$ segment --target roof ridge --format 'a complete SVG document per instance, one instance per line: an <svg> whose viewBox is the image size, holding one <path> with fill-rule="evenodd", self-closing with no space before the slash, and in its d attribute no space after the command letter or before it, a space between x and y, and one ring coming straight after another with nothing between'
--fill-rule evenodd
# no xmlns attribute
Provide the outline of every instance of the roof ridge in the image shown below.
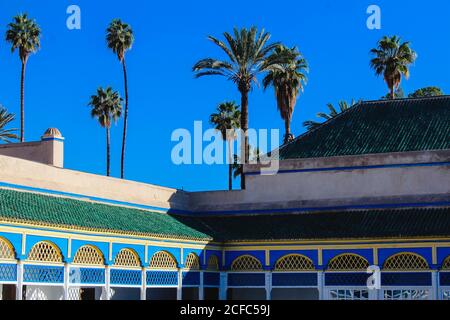
<svg viewBox="0 0 450 320"><path fill-rule="evenodd" d="M409 97L390 99L366 100L361 102L364 104L380 103L384 103L383 104L403 101L426 100L430 100L449 99L450 95L438 95L440 96L420 97Z"/></svg>

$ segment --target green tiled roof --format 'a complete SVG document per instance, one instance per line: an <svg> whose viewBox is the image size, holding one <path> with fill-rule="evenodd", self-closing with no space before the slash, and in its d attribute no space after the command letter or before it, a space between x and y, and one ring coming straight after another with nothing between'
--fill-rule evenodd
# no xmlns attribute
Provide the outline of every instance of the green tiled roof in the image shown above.
<svg viewBox="0 0 450 320"><path fill-rule="evenodd" d="M210 240L209 236L182 223L169 215L137 209L96 203L78 200L5 189L0 189L0 220L35 224L39 225L83 229L104 232L110 232L152 236L157 237L198 240Z"/></svg>
<svg viewBox="0 0 450 320"><path fill-rule="evenodd" d="M216 241L230 241L311 240L319 240L386 239L450 237L450 207L445 208L424 208L392 209L373 209L356 211L324 212L290 214L262 215L202 217L195 221L192 217L179 217L180 221L194 227L198 230L212 235Z"/></svg>
<svg viewBox="0 0 450 320"><path fill-rule="evenodd" d="M397 152L450 149L450 96L416 99L402 99L387 101L379 101L363 102L353 107L317 128L299 137L291 143L280 148L280 159L313 158Z"/></svg>

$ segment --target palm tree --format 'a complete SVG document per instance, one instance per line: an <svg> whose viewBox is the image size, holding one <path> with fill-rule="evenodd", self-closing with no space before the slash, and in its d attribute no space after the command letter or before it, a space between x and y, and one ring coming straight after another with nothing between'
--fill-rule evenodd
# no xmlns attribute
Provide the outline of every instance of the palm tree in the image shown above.
<svg viewBox="0 0 450 320"><path fill-rule="evenodd" d="M233 161L231 153L231 145L233 140L236 139L236 134L235 129L240 129L240 123L241 113L239 109L240 107L234 102L225 102L218 105L217 108L216 113L211 114L210 119L210 123L215 126L215 129L220 132L223 140L227 142L228 148L228 157L229 155L228 163L229 169L228 178L229 190L232 190L232 183Z"/></svg>
<svg viewBox="0 0 450 320"><path fill-rule="evenodd" d="M327 121L335 117L341 113L347 110L356 104L355 100L353 98L350 104L343 100L339 101L338 105L339 107L339 112L331 103L327 104L327 108L329 109L329 113L325 113L323 112L317 113L317 117L321 118ZM322 123L314 121L308 120L310 121L304 121L303 126L307 128L308 131L316 128L322 124Z"/></svg>
<svg viewBox="0 0 450 320"><path fill-rule="evenodd" d="M278 43L268 43L271 35L263 30L259 32L255 26L249 29L243 28L240 29L234 28L233 35L226 32L223 35L227 42L221 41L211 35L207 38L224 51L227 57L228 61L211 58L206 58L199 61L193 66L193 72L197 78L204 76L216 75L225 77L235 83L241 95L241 128L243 131L243 153L245 156L245 163L247 163L249 154L248 145L248 95L254 85L257 81L257 75L268 70L278 61L268 61L267 57L278 45ZM244 190L245 187L245 179L242 174L241 181L241 185Z"/></svg>
<svg viewBox="0 0 450 320"><path fill-rule="evenodd" d="M21 77L21 120L20 141L25 142L24 131L24 119L25 115L24 106L25 75L27 62L30 54L36 52L40 47L40 38L41 32L40 28L35 21L28 18L27 14L21 14L14 17L12 22L8 25L8 29L6 33L6 41L10 42L12 46L10 51L14 52L17 48L19 51L19 55L22 64Z"/></svg>
<svg viewBox="0 0 450 320"><path fill-rule="evenodd" d="M7 125L14 120L15 116L14 114L8 112L7 109L0 105L0 140L4 142L9 143L13 140L17 140L18 136L14 133L18 129L6 129Z"/></svg>
<svg viewBox="0 0 450 320"><path fill-rule="evenodd" d="M263 80L264 89L271 85L274 87L275 94L277 103L277 107L280 112L281 116L285 123L285 130L284 143L287 143L293 140L290 125L299 92L302 91L307 81L308 66L306 61L296 48L288 48L282 45L277 47L269 58L269 60L277 61L281 61L285 60L285 62L276 67L271 69Z"/></svg>
<svg viewBox="0 0 450 320"><path fill-rule="evenodd" d="M134 41L134 37L133 32L130 26L118 19L114 19L107 29L107 34L106 38L108 47L115 53L122 64L123 69L125 93L125 102L124 123L122 144L121 163L121 178L124 179L125 175L125 157L126 143L128 120L128 111L129 103L128 86L127 71L125 57L126 51L130 50Z"/></svg>
<svg viewBox="0 0 450 320"><path fill-rule="evenodd" d="M233 157L233 162L232 166L233 178L235 179L244 174L243 169L243 165L239 156L235 154ZM249 162L260 163L262 157L263 157L260 152L259 148L254 148L251 146L249 146Z"/></svg>
<svg viewBox="0 0 450 320"><path fill-rule="evenodd" d="M375 57L371 60L370 65L374 69L377 76L383 75L385 81L389 88L389 91L393 100L395 97L395 92L401 83L402 75L407 79L409 78L409 65L415 61L417 55L410 47L410 42L405 42L401 43L401 39L396 36L389 37L385 36L378 42L378 46L370 51Z"/></svg>
<svg viewBox="0 0 450 320"><path fill-rule="evenodd" d="M122 111L122 99L117 91L114 91L110 86L105 89L99 87L97 91L96 95L92 95L90 99L89 105L92 109L91 110L91 116L97 119L102 127L106 129L106 144L107 176L110 176L110 130L112 122L116 122L120 118Z"/></svg>

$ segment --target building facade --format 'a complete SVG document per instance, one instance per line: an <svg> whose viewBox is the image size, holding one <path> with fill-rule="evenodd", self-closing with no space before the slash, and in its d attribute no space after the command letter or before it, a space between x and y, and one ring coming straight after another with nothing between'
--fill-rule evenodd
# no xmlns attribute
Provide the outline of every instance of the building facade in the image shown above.
<svg viewBox="0 0 450 320"><path fill-rule="evenodd" d="M0 294L2 299L53 300L186 299L242 299L433 300L450 299L450 97L364 102L280 148L280 169L271 175L261 173L261 165L245 165L246 189L241 191L189 192L84 173L63 168L64 140L57 129L48 130L39 142L0 146Z"/></svg>

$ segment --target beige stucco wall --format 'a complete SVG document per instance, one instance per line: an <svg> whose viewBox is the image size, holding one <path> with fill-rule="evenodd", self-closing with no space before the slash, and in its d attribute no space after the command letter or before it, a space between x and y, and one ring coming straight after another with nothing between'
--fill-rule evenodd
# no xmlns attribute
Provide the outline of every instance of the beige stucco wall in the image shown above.
<svg viewBox="0 0 450 320"><path fill-rule="evenodd" d="M259 175L247 175L247 189L243 191L232 191L200 192L190 193L174 189L69 170L25 160L0 155L0 182L77 194L163 208L170 208L193 211L218 211L313 207L321 207L343 205L381 203L398 203L450 201L450 165L370 168L356 168L341 170L281 173L269 176ZM295 170L363 166L450 162L450 150L444 151L403 153L286 161L281 163L281 170ZM246 167L246 172L255 172L259 169L254 166Z"/></svg>
<svg viewBox="0 0 450 320"><path fill-rule="evenodd" d="M0 155L0 182L70 193L138 204L166 208L184 209L188 201L188 195L183 191L136 182L97 175L45 165L35 162Z"/></svg>
<svg viewBox="0 0 450 320"><path fill-rule="evenodd" d="M64 143L59 140L48 140L46 141L42 141L23 143L4 144L0 145L0 155L9 156L41 163L50 165L62 168L64 165Z"/></svg>
<svg viewBox="0 0 450 320"><path fill-rule="evenodd" d="M275 175L250 175L246 177L246 190L242 192L219 192L197 193L191 195L191 203L194 209L200 211L279 208L300 207L324 207L342 205L386 203L400 203L420 201L441 201L450 198L450 165L443 166L414 166L408 167L358 168L341 170L279 173ZM280 170L296 170L389 165L446 162L450 162L450 151L436 151L434 152L417 152L313 159L282 161L280 165ZM245 172L258 172L259 166L248 166Z"/></svg>

